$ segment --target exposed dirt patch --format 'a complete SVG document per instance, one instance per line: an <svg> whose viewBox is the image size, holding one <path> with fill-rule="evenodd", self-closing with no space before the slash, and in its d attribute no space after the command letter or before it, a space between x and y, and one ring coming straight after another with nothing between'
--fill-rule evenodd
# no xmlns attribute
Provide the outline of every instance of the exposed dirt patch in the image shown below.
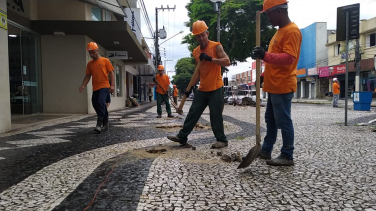
<svg viewBox="0 0 376 211"><path fill-rule="evenodd" d="M180 130L181 128L182 130L183 125L159 125L154 127L156 127L156 128L160 129L165 132L175 132ZM193 130L211 130L211 127L209 126L198 123L197 123L194 128Z"/></svg>

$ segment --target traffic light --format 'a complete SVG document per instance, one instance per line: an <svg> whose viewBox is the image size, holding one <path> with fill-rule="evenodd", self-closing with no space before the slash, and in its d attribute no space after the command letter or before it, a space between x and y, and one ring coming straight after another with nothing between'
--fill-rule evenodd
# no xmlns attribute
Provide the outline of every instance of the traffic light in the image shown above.
<svg viewBox="0 0 376 211"><path fill-rule="evenodd" d="M349 40L354 39L358 39L359 37L359 24L360 18L359 20L360 14L360 5L358 2L357 4L349 5L337 8L337 25L336 40L339 41L345 41L346 39L346 27L347 27L348 27L348 38ZM348 25L346 26L346 13L350 14L349 15L349 20Z"/></svg>

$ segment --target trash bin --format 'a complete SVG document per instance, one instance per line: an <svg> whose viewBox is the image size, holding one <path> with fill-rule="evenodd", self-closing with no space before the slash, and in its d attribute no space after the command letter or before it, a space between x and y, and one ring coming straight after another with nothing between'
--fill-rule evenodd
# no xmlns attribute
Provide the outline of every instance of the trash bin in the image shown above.
<svg viewBox="0 0 376 211"><path fill-rule="evenodd" d="M370 111L370 109L372 101L372 93L374 92L354 92L353 95L353 104L354 102L353 108L354 110L365 111Z"/></svg>

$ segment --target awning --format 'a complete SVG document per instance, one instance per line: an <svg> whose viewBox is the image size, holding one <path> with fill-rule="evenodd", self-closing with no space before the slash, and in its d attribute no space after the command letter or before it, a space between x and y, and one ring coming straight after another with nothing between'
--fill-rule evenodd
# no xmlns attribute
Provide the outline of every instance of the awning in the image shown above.
<svg viewBox="0 0 376 211"><path fill-rule="evenodd" d="M54 35L54 32L62 32L66 35L86 35L92 39L107 50L110 51L128 51L128 60L122 60L126 63L139 64L148 64L148 58L146 53L137 39L136 36L129 26L127 22L123 21L82 21L38 20L35 21L31 21L31 29L36 32L42 35Z"/></svg>
<svg viewBox="0 0 376 211"><path fill-rule="evenodd" d="M101 8L115 13L126 17L126 15L123 10L122 7L117 0L80 0L80 1L91 4L92 5L97 6Z"/></svg>

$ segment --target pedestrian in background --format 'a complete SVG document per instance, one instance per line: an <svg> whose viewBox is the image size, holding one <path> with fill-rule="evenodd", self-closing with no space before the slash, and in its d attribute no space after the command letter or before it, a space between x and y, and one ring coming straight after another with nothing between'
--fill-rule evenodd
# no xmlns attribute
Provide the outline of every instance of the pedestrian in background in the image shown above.
<svg viewBox="0 0 376 211"><path fill-rule="evenodd" d="M296 72L299 59L302 40L302 35L297 25L290 20L288 13L288 0L264 0L262 12L267 13L268 19L272 26L278 26L278 30L270 41L269 47L267 52L260 46L255 47L252 53L252 59L261 59L265 62L265 66L263 86L263 91L268 93L268 97L267 106L265 114L265 119L267 126L267 132L261 149L259 155L262 159L266 159L267 165L282 166L287 166L294 165L293 157L294 145L294 129L291 117L291 105L293 96L297 89L297 79ZM281 129L283 144L278 157L271 159L272 150L277 138L278 129Z"/></svg>
<svg viewBox="0 0 376 211"><path fill-rule="evenodd" d="M147 94L149 98L149 103L150 101L151 103L153 94L150 88Z"/></svg>
<svg viewBox="0 0 376 211"><path fill-rule="evenodd" d="M340 94L340 85L337 78L333 78L332 91L333 89L333 107L338 107L338 102Z"/></svg>
<svg viewBox="0 0 376 211"><path fill-rule="evenodd" d="M173 98L175 105L178 105L178 90L176 85L173 85Z"/></svg>

